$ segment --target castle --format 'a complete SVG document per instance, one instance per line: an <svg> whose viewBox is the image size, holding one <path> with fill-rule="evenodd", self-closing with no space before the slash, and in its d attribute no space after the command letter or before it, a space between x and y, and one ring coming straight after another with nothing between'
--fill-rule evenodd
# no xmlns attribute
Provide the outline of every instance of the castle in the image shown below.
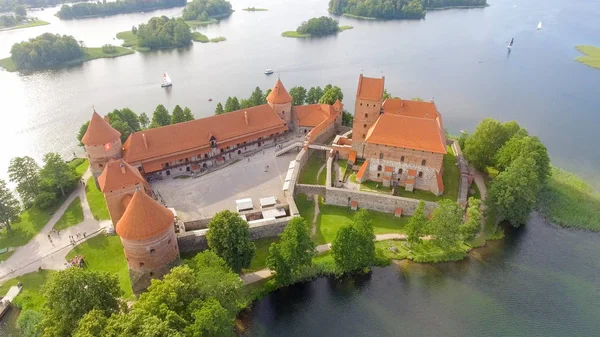
<svg viewBox="0 0 600 337"><path fill-rule="evenodd" d="M239 158L245 154L273 144L291 131L303 136L307 146L327 131L341 129L343 105L338 99L333 105L319 104L292 106L292 99L279 78L263 105L181 123L132 133L122 145L119 132L94 111L87 130L82 139L92 173L105 198L112 222L123 244L133 290L137 293L147 288L152 278L160 278L180 261L173 213L155 200L148 179L204 170ZM446 143L441 116L433 103L391 99L383 100L384 80L360 76L358 86L351 139L337 136L333 148L339 156L353 162L364 160L356 178L362 182L366 180L380 181L386 186L397 185L404 186L407 190L422 189L438 194L443 193L442 171Z"/></svg>

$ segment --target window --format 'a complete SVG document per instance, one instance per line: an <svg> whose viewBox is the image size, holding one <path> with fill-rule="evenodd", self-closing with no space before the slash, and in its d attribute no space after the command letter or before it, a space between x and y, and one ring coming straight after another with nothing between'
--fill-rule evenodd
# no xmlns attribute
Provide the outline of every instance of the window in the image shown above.
<svg viewBox="0 0 600 337"><path fill-rule="evenodd" d="M403 169L401 168L399 170L398 168L398 173L400 176L403 172Z"/></svg>
<svg viewBox="0 0 600 337"><path fill-rule="evenodd" d="M153 277L154 275L153 271L152 273L151 271L149 274L150 277Z"/></svg>
<svg viewBox="0 0 600 337"><path fill-rule="evenodd" d="M403 162L404 162L405 157L403 156L401 156L400 161Z"/></svg>
<svg viewBox="0 0 600 337"><path fill-rule="evenodd" d="M165 163L165 167L169 168L167 167L169 167L169 163L167 163L169 162Z"/></svg>
<svg viewBox="0 0 600 337"><path fill-rule="evenodd" d="M377 178L381 177L380 176L380 173L377 173Z"/></svg>
<svg viewBox="0 0 600 337"><path fill-rule="evenodd" d="M424 166L426 165L426 160L422 160L421 165Z"/></svg>
<svg viewBox="0 0 600 337"><path fill-rule="evenodd" d="M171 239L169 239L168 242L168 244L171 244Z"/></svg>
<svg viewBox="0 0 600 337"><path fill-rule="evenodd" d="M362 104L364 103L360 103L360 106L364 105Z"/></svg>
<svg viewBox="0 0 600 337"><path fill-rule="evenodd" d="M99 167L102 168L103 166L103 164L99 164Z"/></svg>
<svg viewBox="0 0 600 337"><path fill-rule="evenodd" d="M421 178L423 177L423 173L421 170L418 174L418 177Z"/></svg>
<svg viewBox="0 0 600 337"><path fill-rule="evenodd" d="M368 114L366 112L364 116L366 119L368 116ZM361 105L362 105L362 104L361 103Z"/></svg>
<svg viewBox="0 0 600 337"><path fill-rule="evenodd" d="M143 267L144 265L144 263L143 262L139 262L139 267Z"/></svg>
<svg viewBox="0 0 600 337"><path fill-rule="evenodd" d="M400 182L400 178L398 178L397 181Z"/></svg>
<svg viewBox="0 0 600 337"><path fill-rule="evenodd" d="M384 154L382 153L379 154L379 159L383 159L384 158Z"/></svg>
<svg viewBox="0 0 600 337"><path fill-rule="evenodd" d="M382 165L378 165L377 169L378 171L382 171Z"/></svg>
<svg viewBox="0 0 600 337"><path fill-rule="evenodd" d="M368 107L369 105L367 102L366 106Z"/></svg>
<svg viewBox="0 0 600 337"><path fill-rule="evenodd" d="M238 155L241 154L241 150L238 150L237 153Z"/></svg>
<svg viewBox="0 0 600 337"><path fill-rule="evenodd" d="M204 154L204 157L205 159L208 158L208 154Z"/></svg>
<svg viewBox="0 0 600 337"><path fill-rule="evenodd" d="M149 253L150 251L150 254L154 254L155 253L155 249L151 248L153 249L150 249Z"/></svg>
<svg viewBox="0 0 600 337"><path fill-rule="evenodd" d="M363 127L366 128L367 126L367 124L363 124Z"/></svg>

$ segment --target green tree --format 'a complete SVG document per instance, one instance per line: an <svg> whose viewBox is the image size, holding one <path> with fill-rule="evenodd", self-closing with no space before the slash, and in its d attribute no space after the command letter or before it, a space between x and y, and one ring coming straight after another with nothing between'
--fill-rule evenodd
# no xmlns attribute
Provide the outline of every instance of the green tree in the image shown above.
<svg viewBox="0 0 600 337"><path fill-rule="evenodd" d="M108 319L103 311L97 309L93 309L85 314L79 321L73 337L97 337L103 335L107 324Z"/></svg>
<svg viewBox="0 0 600 337"><path fill-rule="evenodd" d="M341 272L349 272L358 270L367 267L369 264L366 257L362 256L358 247L365 244L364 243L365 238L358 232L354 226L345 226L339 230L332 244L331 249L336 266Z"/></svg>
<svg viewBox="0 0 600 337"><path fill-rule="evenodd" d="M17 15L23 17L25 17L27 14L26 7L23 5L19 5L14 8L15 15Z"/></svg>
<svg viewBox="0 0 600 337"><path fill-rule="evenodd" d="M206 234L209 248L226 261L233 271L239 272L244 268L249 266L255 251L255 245L250 239L249 227L247 222L245 221L236 213L227 210L218 213L212 218L209 224L209 230Z"/></svg>
<svg viewBox="0 0 600 337"><path fill-rule="evenodd" d="M215 114L217 115L225 113L225 111L222 104L220 103L222 102L219 102L216 107Z"/></svg>
<svg viewBox="0 0 600 337"><path fill-rule="evenodd" d="M301 105L303 105L306 99L307 95L307 91L304 87L300 86L295 86L290 89L289 93L292 98L292 105L296 106Z"/></svg>
<svg viewBox="0 0 600 337"><path fill-rule="evenodd" d="M151 125L150 123L150 128L155 128L157 127L169 125L171 122L171 117L167 109L161 104L159 104L156 108L153 115Z"/></svg>
<svg viewBox="0 0 600 337"><path fill-rule="evenodd" d="M307 21L303 22L296 30L299 34L309 34L313 36L321 36L338 33L339 29L339 22L331 17L326 16L322 16L318 18L312 18Z"/></svg>
<svg viewBox="0 0 600 337"><path fill-rule="evenodd" d="M298 275L301 268L312 264L312 258L315 254L315 245L311 238L311 230L305 220L299 216L291 220L280 235L280 242L271 244L269 257L267 259L267 266L276 272L275 277L276 282L280 285L285 285L289 284L293 281L293 277Z"/></svg>
<svg viewBox="0 0 600 337"><path fill-rule="evenodd" d="M536 161L532 158L519 157L504 171L499 174L492 182L486 198L486 205L489 213L496 217L496 221L506 220L516 227L526 223L533 208L535 206L537 193L540 187L539 179L536 170Z"/></svg>
<svg viewBox="0 0 600 337"><path fill-rule="evenodd" d="M463 240L468 241L473 239L481 227L482 215L481 207L482 201L474 197L470 197L468 201L469 206L467 210L467 220L461 225L459 229Z"/></svg>
<svg viewBox="0 0 600 337"><path fill-rule="evenodd" d="M70 167L57 153L48 153L43 157L44 166L40 171L40 177L42 181L46 186L50 186L59 190L64 197L65 195L65 189L74 186L78 179L74 167Z"/></svg>
<svg viewBox="0 0 600 337"><path fill-rule="evenodd" d="M77 138L79 142L78 146L83 146L83 144L81 141L86 132L89 125L90 121L88 121L83 124L82 124L78 133Z"/></svg>
<svg viewBox="0 0 600 337"><path fill-rule="evenodd" d="M319 100L319 103L333 105L338 99L342 101L344 96L341 90L342 89L337 86L333 86L332 88L329 84L329 88L326 89L323 94Z"/></svg>
<svg viewBox="0 0 600 337"><path fill-rule="evenodd" d="M118 297L122 295L117 276L78 268L70 268L57 272L44 287L44 318L41 324L44 337L56 337L71 336L77 326L79 320L90 311L96 309L106 316L119 311L120 305Z"/></svg>
<svg viewBox="0 0 600 337"><path fill-rule="evenodd" d="M427 216L425 212L425 203L421 200L419 203L417 208L413 214L410 218L405 228L407 236L407 240L412 250L413 244L417 244L421 242L421 238L426 232L428 221Z"/></svg>
<svg viewBox="0 0 600 337"><path fill-rule="evenodd" d="M193 313L193 322L185 328L186 336L195 337L220 337L235 336L233 328L234 324L234 320L225 308L214 298L209 298L201 304L200 308Z"/></svg>
<svg viewBox="0 0 600 337"><path fill-rule="evenodd" d="M11 49L11 60L14 62L17 69L38 69L47 68L80 58L84 55L84 50L75 39L71 36L47 33L45 33L39 36L20 43L15 43Z"/></svg>
<svg viewBox="0 0 600 337"><path fill-rule="evenodd" d="M253 106L250 100L246 99L241 99L240 102L240 109L245 109Z"/></svg>
<svg viewBox="0 0 600 337"><path fill-rule="evenodd" d="M116 109L112 112L107 115L109 119L109 123L112 125L113 121L119 120L125 123L129 129L129 133L136 132L141 130L139 118L136 113L128 108L124 108L120 110Z"/></svg>
<svg viewBox="0 0 600 337"><path fill-rule="evenodd" d="M27 156L23 157L18 157L11 159L8 169L9 178L12 183L16 184L16 189L23 203L26 207L30 206L34 199L40 192L40 184L41 182L39 173L40 168L33 158Z"/></svg>
<svg viewBox="0 0 600 337"><path fill-rule="evenodd" d="M24 337L41 337L42 335L39 326L44 316L39 312L34 310L24 310L19 316L17 323L17 328L22 332Z"/></svg>
<svg viewBox="0 0 600 337"><path fill-rule="evenodd" d="M456 247L460 241L460 226L462 222L462 210L456 202L446 199L438 201L438 207L434 209L431 219L428 225L428 232L436 238L433 242L439 247L446 249L450 249Z"/></svg>
<svg viewBox="0 0 600 337"><path fill-rule="evenodd" d="M192 110L187 107L185 107L183 111L184 117L184 121L190 121L194 120L194 116L191 111Z"/></svg>
<svg viewBox="0 0 600 337"><path fill-rule="evenodd" d="M110 122L109 124L116 130L120 132L121 136L120 137L122 143L124 143L132 132L132 131L128 124L120 119L119 117L114 117Z"/></svg>
<svg viewBox="0 0 600 337"><path fill-rule="evenodd" d="M141 125L142 128L145 129L147 128L150 122L150 120L147 115L146 113L141 113L139 116L139 121Z"/></svg>
<svg viewBox="0 0 600 337"><path fill-rule="evenodd" d="M461 133L458 140L458 143L461 149L465 149L466 140L469 138L469 132L464 130L461 130Z"/></svg>
<svg viewBox="0 0 600 337"><path fill-rule="evenodd" d="M345 110L344 110L342 114L342 125L352 127L353 125L353 114Z"/></svg>
<svg viewBox="0 0 600 337"><path fill-rule="evenodd" d="M263 94L262 90L257 86L248 99L248 100L251 105L249 106L256 106L260 105L265 104L267 103L264 95Z"/></svg>
<svg viewBox="0 0 600 337"><path fill-rule="evenodd" d="M318 86L316 87L311 87L308 91L306 99L306 104L314 104L318 103L321 97L323 96L324 92L322 88Z"/></svg>
<svg viewBox="0 0 600 337"><path fill-rule="evenodd" d="M180 123L185 121L185 118L183 110L179 105L176 105L171 115L171 124L175 124Z"/></svg>
<svg viewBox="0 0 600 337"><path fill-rule="evenodd" d="M392 98L392 95L388 93L387 89L384 88L383 95L383 99L384 101L389 98Z"/></svg>
<svg viewBox="0 0 600 337"><path fill-rule="evenodd" d="M474 133L466 139L464 151L465 156L469 162L471 164L482 172L485 168L494 164L494 159L497 152L504 144L508 140L506 130L501 123L496 120L490 118L486 118L478 125Z"/></svg>
<svg viewBox="0 0 600 337"><path fill-rule="evenodd" d="M550 160L546 148L538 137L534 137L526 136L522 137L516 136L511 137L498 152L495 160L497 168L501 171L505 170L519 157L531 158L535 160L536 166L536 172L541 184L546 182L550 174Z"/></svg>
<svg viewBox="0 0 600 337"><path fill-rule="evenodd" d="M361 209L354 215L353 220L353 226L356 230L363 238L360 245L356 247L364 258L364 263L369 266L374 260L375 256L375 237L374 230L372 226L372 220L370 215L367 210Z"/></svg>
<svg viewBox="0 0 600 337"><path fill-rule="evenodd" d="M226 101L224 109L225 109L225 112L230 112L240 110L241 108L240 104L236 96L232 97L228 97Z"/></svg>

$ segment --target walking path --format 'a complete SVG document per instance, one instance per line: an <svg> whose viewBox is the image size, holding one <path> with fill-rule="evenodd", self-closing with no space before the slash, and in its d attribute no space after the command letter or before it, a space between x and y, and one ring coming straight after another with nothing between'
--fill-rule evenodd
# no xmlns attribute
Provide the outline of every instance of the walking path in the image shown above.
<svg viewBox="0 0 600 337"><path fill-rule="evenodd" d="M65 258L74 245L71 244L69 236L75 237L78 244L101 232L102 228L110 224L110 221L99 222L93 218L86 196L84 186L79 185L68 197L40 232L24 246L18 247L10 258L0 265L0 282L28 273L38 270L38 268L58 270L63 269L66 261ZM55 224L60 218L71 203L77 196L81 199L84 220L79 224L60 231L60 234L53 233L52 230ZM82 180L87 181L91 175L89 168L83 176ZM49 234L52 241L47 238ZM86 233L86 237L83 237L83 233ZM78 233L81 236L77 239Z"/></svg>
<svg viewBox="0 0 600 337"><path fill-rule="evenodd" d="M318 194L314 194L313 197L315 206L314 209L314 217L312 223L312 234L313 236L316 235L316 226L319 213L320 215L319 202L319 196Z"/></svg>
<svg viewBox="0 0 600 337"><path fill-rule="evenodd" d="M475 184L476 184L480 192L482 202L486 200L487 193L487 189L486 187L483 173L479 172L479 171L472 168L471 171L472 176L473 174Z"/></svg>

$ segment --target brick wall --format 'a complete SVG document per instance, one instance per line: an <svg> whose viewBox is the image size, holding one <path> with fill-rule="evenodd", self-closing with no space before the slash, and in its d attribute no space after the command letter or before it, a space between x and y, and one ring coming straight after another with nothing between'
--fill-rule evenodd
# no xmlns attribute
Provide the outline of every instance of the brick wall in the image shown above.
<svg viewBox="0 0 600 337"><path fill-rule="evenodd" d="M442 172L443 166L443 154L415 150L368 143L365 146L365 158L372 160L380 158L380 154L383 154L383 159L396 162L402 162L407 165L421 166L423 160L427 161L425 166L441 172ZM404 157L404 161L401 161L401 157Z"/></svg>
<svg viewBox="0 0 600 337"><path fill-rule="evenodd" d="M295 193L298 194L302 193L306 195L311 198L312 198L313 195L317 194L321 195L325 195L326 191L326 190L325 186L315 185L301 184L297 184L295 188Z"/></svg>
<svg viewBox="0 0 600 337"><path fill-rule="evenodd" d="M207 219L194 220L185 222L183 224L186 232L187 231L192 231L209 228L208 227L208 223L209 223L211 219L207 217Z"/></svg>

